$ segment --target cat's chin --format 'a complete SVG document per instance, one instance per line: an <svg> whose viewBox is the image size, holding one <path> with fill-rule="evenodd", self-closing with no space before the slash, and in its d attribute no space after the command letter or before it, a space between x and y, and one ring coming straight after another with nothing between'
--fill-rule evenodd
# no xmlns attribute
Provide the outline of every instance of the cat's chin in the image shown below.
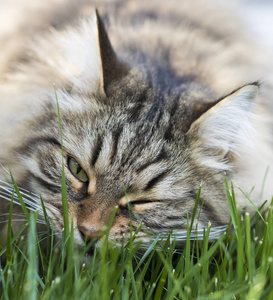
<svg viewBox="0 0 273 300"><path fill-rule="evenodd" d="M99 250L99 242L100 241L96 240L85 244L83 248L81 245L80 249L84 252L84 256L88 258L89 258L93 257L95 253Z"/></svg>

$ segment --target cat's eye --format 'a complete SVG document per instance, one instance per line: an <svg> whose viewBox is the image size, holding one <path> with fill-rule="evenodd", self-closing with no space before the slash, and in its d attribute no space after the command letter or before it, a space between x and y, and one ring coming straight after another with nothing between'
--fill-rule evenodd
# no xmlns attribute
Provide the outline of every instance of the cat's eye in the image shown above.
<svg viewBox="0 0 273 300"><path fill-rule="evenodd" d="M149 200L138 200L134 201L131 201L130 204L134 206L135 205L142 205L147 204L154 203L157 201Z"/></svg>
<svg viewBox="0 0 273 300"><path fill-rule="evenodd" d="M68 159L68 166L70 171L76 178L82 182L87 183L89 181L88 177L86 173L81 166L74 158L70 157Z"/></svg>

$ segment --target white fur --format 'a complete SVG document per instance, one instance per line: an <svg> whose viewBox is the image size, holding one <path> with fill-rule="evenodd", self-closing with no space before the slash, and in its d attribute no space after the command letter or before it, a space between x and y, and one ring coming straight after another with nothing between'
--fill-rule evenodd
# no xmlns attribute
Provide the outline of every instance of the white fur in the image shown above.
<svg viewBox="0 0 273 300"><path fill-rule="evenodd" d="M244 150L248 151L253 148L253 140L252 138L255 131L249 119L252 117L251 111L258 92L258 87L254 85L250 85L245 87L228 97L206 113L203 118L201 129L201 135L210 146L223 149L226 152L230 151L238 155Z"/></svg>
<svg viewBox="0 0 273 300"><path fill-rule="evenodd" d="M31 44L32 51L31 55L33 59L30 65L18 66L18 70L16 74L12 74L12 82L20 82L31 83L30 87L36 86L49 88L55 81L57 89L61 85L68 84L74 91L85 94L90 94L98 92L103 93L103 85L102 64L100 54L99 39L98 35L97 18L94 12L88 20L82 20L78 27L69 27L62 31L56 31L52 29L50 33L34 40Z"/></svg>
<svg viewBox="0 0 273 300"><path fill-rule="evenodd" d="M64 111L67 113L76 113L80 114L86 112L89 108L89 110L92 109L92 112L97 112L99 109L95 97L89 96L88 98L83 95L80 96L76 95L76 94L72 96L68 93L60 89L56 89L57 96L60 109L60 112ZM51 97L53 102L56 103L56 109L57 111L57 107L56 96L53 90L50 94L50 98Z"/></svg>
<svg viewBox="0 0 273 300"><path fill-rule="evenodd" d="M100 53L98 36L97 19L95 14L87 21L83 21L79 29L74 30L70 29L67 33L65 37L62 36L58 38L60 48L64 56L61 61L61 66L67 77L73 83L73 87L80 91L97 91L99 87L101 89L103 84L102 71L102 65L100 57Z"/></svg>
<svg viewBox="0 0 273 300"><path fill-rule="evenodd" d="M102 149L101 150L98 158L96 162L96 168L102 172L103 172L108 169L111 165L111 156L113 144L113 137L111 133L107 133L104 137Z"/></svg>
<svg viewBox="0 0 273 300"><path fill-rule="evenodd" d="M223 155L229 152L234 154L240 156L244 153L252 152L255 149L253 139L255 135L255 130L252 125L251 120L253 116L252 110L257 96L258 88L256 85L248 85L227 97L207 112L194 123L192 129L197 129L198 134L201 139L202 144L202 148L207 148L218 149ZM224 159L218 161L216 158L203 155L201 150L200 160L203 164L217 169L228 168Z"/></svg>

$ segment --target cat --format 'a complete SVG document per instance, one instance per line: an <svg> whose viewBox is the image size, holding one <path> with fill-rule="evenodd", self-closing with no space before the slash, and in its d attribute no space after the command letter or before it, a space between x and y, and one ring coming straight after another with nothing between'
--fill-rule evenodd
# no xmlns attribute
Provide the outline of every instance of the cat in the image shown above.
<svg viewBox="0 0 273 300"><path fill-rule="evenodd" d="M34 18L27 16L24 26L18 25L9 39L2 36L2 61L0 65L1 84L0 93L0 164L0 212L3 219L1 226L1 244L5 243L7 214L13 189L9 173L10 169L21 191L29 210L41 209L40 194L44 200L48 216L53 220L57 239L61 237L63 226L61 191L62 156L64 160L69 216L75 226L75 244L83 245L86 240L96 240L95 245L100 246L101 235L115 208L117 209L108 239L119 244L130 232L130 218L135 231L141 222L143 226L136 239L148 244L154 236L168 234L171 230L178 241L186 238L187 218L191 218L199 187L201 192L199 205L202 209L198 222L197 232L211 224L211 239L215 238L222 233L230 219L225 186L225 176L234 182L238 206L253 211L253 206L237 186L247 193L257 207L272 195L270 184L262 185L264 175L272 160L270 110L272 83L269 79L260 85L259 80L268 76L268 61L256 46L251 43L228 12L215 4L201 1L142 1L114 1L99 3L96 10L94 3L81 0L73 6L66 1L47 6L43 15L32 11ZM13 228L18 228L25 222L19 205L14 207ZM63 137L61 142L54 84L60 108ZM273 175L268 171L268 183ZM9 51L12 45L16 46L15 51ZM77 22L78 15L85 16ZM63 141L63 156L60 148ZM148 229L155 235L148 235ZM260 197L262 186L264 195Z"/></svg>

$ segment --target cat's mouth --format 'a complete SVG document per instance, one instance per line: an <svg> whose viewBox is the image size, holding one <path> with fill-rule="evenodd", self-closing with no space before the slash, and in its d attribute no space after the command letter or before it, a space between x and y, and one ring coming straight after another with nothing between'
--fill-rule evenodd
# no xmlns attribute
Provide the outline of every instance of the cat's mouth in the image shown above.
<svg viewBox="0 0 273 300"><path fill-rule="evenodd" d="M77 227L82 238L85 242L90 242L95 239L97 239L102 236L102 232L97 230L91 230L87 228L84 226L78 225L78 227Z"/></svg>
<svg viewBox="0 0 273 300"><path fill-rule="evenodd" d="M85 255L88 256L93 256L94 254L95 249L98 247L99 241L104 235L104 231L102 230L98 231L89 229L84 226L78 225L77 228L82 240L84 243L84 247Z"/></svg>

